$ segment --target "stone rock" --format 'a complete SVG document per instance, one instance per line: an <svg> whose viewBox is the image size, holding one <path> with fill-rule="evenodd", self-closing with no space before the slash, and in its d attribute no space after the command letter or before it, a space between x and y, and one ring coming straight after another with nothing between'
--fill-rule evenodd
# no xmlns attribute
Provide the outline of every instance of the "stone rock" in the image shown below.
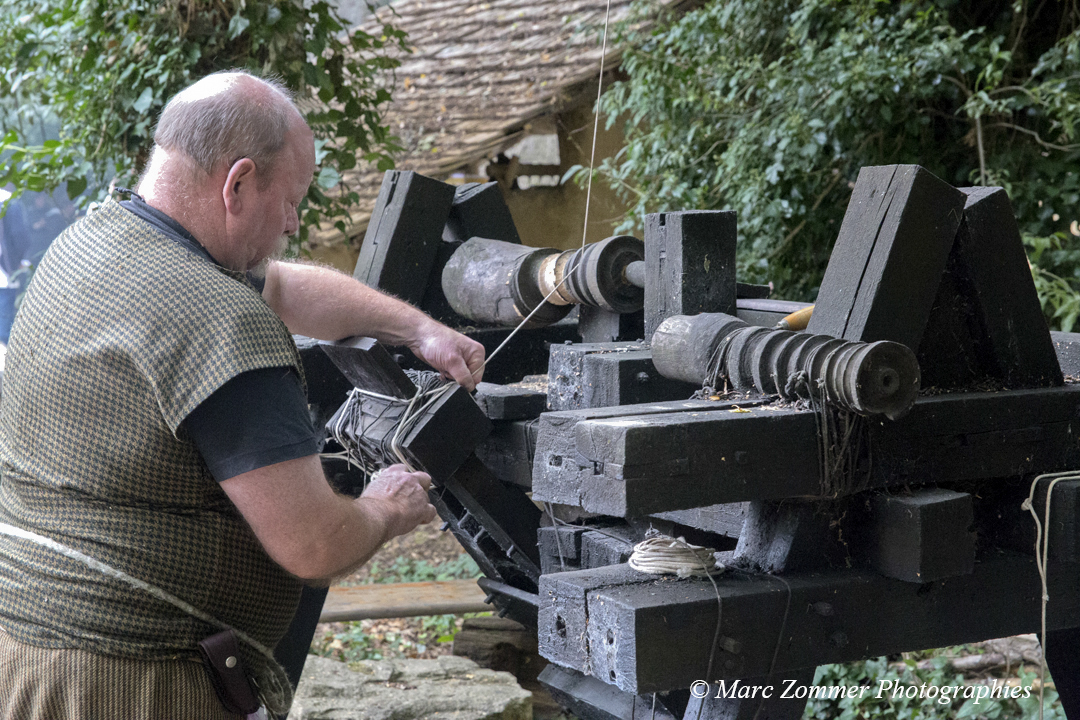
<svg viewBox="0 0 1080 720"><path fill-rule="evenodd" d="M532 695L520 687L510 673L484 669L465 657L443 656L436 659L364 661L347 664L321 657L308 656L288 720L532 720Z"/></svg>

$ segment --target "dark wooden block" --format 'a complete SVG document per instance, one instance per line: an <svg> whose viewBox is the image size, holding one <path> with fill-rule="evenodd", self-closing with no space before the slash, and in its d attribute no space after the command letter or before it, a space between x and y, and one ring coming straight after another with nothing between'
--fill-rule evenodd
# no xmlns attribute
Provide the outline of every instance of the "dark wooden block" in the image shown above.
<svg viewBox="0 0 1080 720"><path fill-rule="evenodd" d="M501 481L531 489L533 459L538 427L536 421L498 421L493 424L492 433L476 446L475 453L478 459Z"/></svg>
<svg viewBox="0 0 1080 720"><path fill-rule="evenodd" d="M424 295L455 194L454 186L408 171L386 171L354 272L354 277L364 283L389 293L414 304L419 304Z"/></svg>
<svg viewBox="0 0 1080 720"><path fill-rule="evenodd" d="M1074 425L1080 402L1080 385L987 393L959 393L920 397L909 414L897 422L868 424L868 439L848 487L825 487L820 472L817 418L812 410L747 405L742 413L727 403L687 405L683 413L668 403L661 414L651 414L647 405L618 407L592 416L578 411L542 415L533 472L533 492L537 500L579 506L591 513L630 517L728 502L807 496L838 496L868 487L977 480L1065 470L1080 463ZM865 447L872 448L872 457L865 455Z"/></svg>
<svg viewBox="0 0 1080 720"><path fill-rule="evenodd" d="M1080 717L1080 643L1080 627L1047 632L1045 654L1047 667L1052 677L1063 709L1067 718Z"/></svg>
<svg viewBox="0 0 1080 720"><path fill-rule="evenodd" d="M501 190L496 182L482 183L468 183L458 186L454 192L452 202L442 233L443 241L449 243L462 243L474 237L480 237L520 244L521 240L510 212L504 200Z"/></svg>
<svg viewBox="0 0 1080 720"><path fill-rule="evenodd" d="M294 337L301 360L306 381L308 402L314 414L315 427L321 429L345 400L353 385L333 362L317 340L298 335Z"/></svg>
<svg viewBox="0 0 1080 720"><path fill-rule="evenodd" d="M459 468L491 430L491 423L484 415L465 388L458 385L438 399L400 443L406 452L418 461L435 482L443 482Z"/></svg>
<svg viewBox="0 0 1080 720"><path fill-rule="evenodd" d="M544 422L551 413L542 417L533 476L534 499L581 506L586 511L625 518L728 502L818 494L822 492L818 460L817 419L811 410L741 408L729 403L714 403L692 413L680 412L587 419L565 418L562 426ZM550 435L563 435L563 441L549 439Z"/></svg>
<svg viewBox="0 0 1080 720"><path fill-rule="evenodd" d="M658 402L687 399L701 387L694 384L666 378L656 370L650 350L631 350L626 352L594 353L586 355L583 360L582 385L583 407L600 407Z"/></svg>
<svg viewBox="0 0 1080 720"><path fill-rule="evenodd" d="M1080 333L1051 331L1050 335L1061 370L1066 377L1080 378Z"/></svg>
<svg viewBox="0 0 1080 720"><path fill-rule="evenodd" d="M410 398L416 393L416 386L396 362L387 350L373 338L365 337L354 337L335 342L320 341L319 345L345 378L355 387L391 397L406 399Z"/></svg>
<svg viewBox="0 0 1080 720"><path fill-rule="evenodd" d="M585 343L550 347L548 403L552 410L568 410L659 402L689 398L699 387L690 383L669 379L660 374L653 365L651 352L637 343Z"/></svg>
<svg viewBox="0 0 1080 720"><path fill-rule="evenodd" d="M1061 385L1062 376L1033 282L1020 235L1007 194L1002 188L961 188L966 198L964 216L956 237L919 352L924 386L958 387L993 377L1011 388Z"/></svg>
<svg viewBox="0 0 1080 720"><path fill-rule="evenodd" d="M870 497L870 522L867 551L871 565L885 576L912 583L923 583L972 573L974 566L976 536L973 530L974 519L971 495L941 488L923 488L915 491L896 494L876 493Z"/></svg>
<svg viewBox="0 0 1080 720"><path fill-rule="evenodd" d="M1041 587L1033 556L992 550L979 558L971 574L923 584L908 583L883 576L871 570L806 571L785 574L782 578L729 572L716 579L720 599L709 580L664 578L644 581L626 574L618 583L623 565L553 575L560 585L557 593L541 592L540 624L541 654L560 611L580 613L578 594L586 595L587 626L567 625L567 636L576 641L570 654L550 645L546 657L559 664L588 672L633 694L685 687L705 674L720 606L722 626L714 661L713 679L726 680L768 675L775 664L775 677L800 668L1033 632L1040 623ZM1080 574L1051 570L1047 622L1050 630L1080 626ZM569 630L585 630L586 644Z"/></svg>
<svg viewBox="0 0 1080 720"><path fill-rule="evenodd" d="M581 556L582 535L590 529L588 527L580 526L541 526L538 531L538 543L541 554L546 554L557 557L561 555L564 560L577 562Z"/></svg>
<svg viewBox="0 0 1080 720"><path fill-rule="evenodd" d="M862 167L822 283L807 332L863 341L890 340L900 342L917 352L963 212L965 196L921 167L912 165Z"/></svg>
<svg viewBox="0 0 1080 720"><path fill-rule="evenodd" d="M652 582L651 577L633 570L626 565L615 565L594 569L541 575L539 582L540 607L538 613L538 627L539 649L541 656L561 666L586 672L589 654L586 639L587 628L589 621L586 609L586 596L589 591L606 586L620 586L630 582Z"/></svg>
<svg viewBox="0 0 1080 720"><path fill-rule="evenodd" d="M693 315L704 312L735 313L736 273L735 257L737 234L736 214L732 211L685 211L646 215L645 232L646 265L644 338L649 339L663 320L673 315Z"/></svg>
<svg viewBox="0 0 1080 720"><path fill-rule="evenodd" d="M1043 531L1049 534L1049 553L1052 561L1063 563L1080 563L1080 480L1061 480L1054 485L1053 495L1050 507L1050 520L1048 528ZM1041 522L1045 522L1046 500L1046 492L1054 478L1044 478L1037 489L1033 504ZM1032 542L1026 547L1033 547L1034 527L1029 514L1025 514L1022 521L1030 525Z"/></svg>
<svg viewBox="0 0 1080 720"><path fill-rule="evenodd" d="M983 393L977 392L940 394L919 398L908 415L895 422L870 425L870 442L873 454L871 485L926 484L1029 475L1066 470L1079 465L1075 418L1080 407L1080 385Z"/></svg>
<svg viewBox="0 0 1080 720"><path fill-rule="evenodd" d="M620 417L629 418L637 416L681 412L685 410L699 410L715 408L715 403L706 400L695 400L616 407L598 408L544 413L539 420L532 474L534 485L540 475L545 478L539 483L548 488L546 492L559 497L575 497L571 502L557 501L564 505L579 506L578 495L574 489L578 484L575 479L579 471L575 429L577 424L585 420Z"/></svg>
<svg viewBox="0 0 1080 720"><path fill-rule="evenodd" d="M484 382L477 384L475 400L490 420L526 420L536 418L547 409L547 393L537 389L518 385L500 385Z"/></svg>
<svg viewBox="0 0 1080 720"><path fill-rule="evenodd" d="M550 346L548 365L548 407L553 410L568 410L589 407L586 403L585 357L595 353L623 352L633 349L643 349L641 344L629 342L615 343L570 343Z"/></svg>
<svg viewBox="0 0 1080 720"><path fill-rule="evenodd" d="M627 562L633 551L634 544L643 539L639 533L635 533L631 528L623 526L615 526L587 532L582 536L580 567L585 568L594 568L621 564Z"/></svg>

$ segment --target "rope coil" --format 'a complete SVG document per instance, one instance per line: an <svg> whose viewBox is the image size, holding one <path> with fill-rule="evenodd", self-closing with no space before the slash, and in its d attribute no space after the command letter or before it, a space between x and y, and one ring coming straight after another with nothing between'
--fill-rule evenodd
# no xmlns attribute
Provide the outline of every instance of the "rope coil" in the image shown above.
<svg viewBox="0 0 1080 720"><path fill-rule="evenodd" d="M630 567L640 572L652 574L672 574L681 578L692 577L705 577L720 574L727 568L716 559L716 552L712 549L687 543L684 538L675 538L659 535L648 537L634 546L629 562Z"/></svg>

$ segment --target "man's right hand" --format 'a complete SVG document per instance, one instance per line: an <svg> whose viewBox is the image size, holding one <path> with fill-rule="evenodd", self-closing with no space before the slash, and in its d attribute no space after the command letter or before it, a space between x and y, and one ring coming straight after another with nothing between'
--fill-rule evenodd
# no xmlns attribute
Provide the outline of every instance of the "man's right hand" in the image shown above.
<svg viewBox="0 0 1080 720"><path fill-rule="evenodd" d="M360 497L384 504L386 508L387 532L384 541L409 532L419 525L430 522L436 517L436 511L433 505L429 502L427 493L431 485L431 476L424 472L409 472L403 464L394 464L375 474Z"/></svg>

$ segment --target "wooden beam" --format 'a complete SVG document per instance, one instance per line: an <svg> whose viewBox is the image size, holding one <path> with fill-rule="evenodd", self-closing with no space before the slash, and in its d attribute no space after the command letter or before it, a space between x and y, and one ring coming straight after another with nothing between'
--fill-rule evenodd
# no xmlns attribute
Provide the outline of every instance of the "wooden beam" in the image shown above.
<svg viewBox="0 0 1080 720"><path fill-rule="evenodd" d="M491 611L492 607L485 603L486 595L474 580L453 580L411 583L373 584L348 587L331 587L327 595L319 622L339 622L372 619L467 613Z"/></svg>
<svg viewBox="0 0 1080 720"><path fill-rule="evenodd" d="M964 643L1037 631L1040 619L1041 587L1033 557L993 550L979 557L972 574L924 584L905 583L865 569L793 573L779 577L728 572L717 579L717 591L708 580L649 577L623 566L560 573L542 579L539 636L541 654L552 662L588 673L627 692L638 694L684 687L705 675L720 607L722 625L713 665L714 680L746 678L881 655ZM1052 565L1049 575L1048 629L1055 630L1080 626L1080 574Z"/></svg>
<svg viewBox="0 0 1080 720"><path fill-rule="evenodd" d="M612 413L548 413L541 417L533 474L534 497L543 501L580 506L588 512L629 517L724 503L828 495L899 484L926 484L1029 475L1068 469L1080 463L1074 419L1080 407L1080 385L984 393L955 393L921 397L902 420L869 422L870 454L858 458L857 475L846 487L823 487L819 466L818 419L811 410L767 406L735 408L725 403L699 404L652 415L646 405L609 409Z"/></svg>

